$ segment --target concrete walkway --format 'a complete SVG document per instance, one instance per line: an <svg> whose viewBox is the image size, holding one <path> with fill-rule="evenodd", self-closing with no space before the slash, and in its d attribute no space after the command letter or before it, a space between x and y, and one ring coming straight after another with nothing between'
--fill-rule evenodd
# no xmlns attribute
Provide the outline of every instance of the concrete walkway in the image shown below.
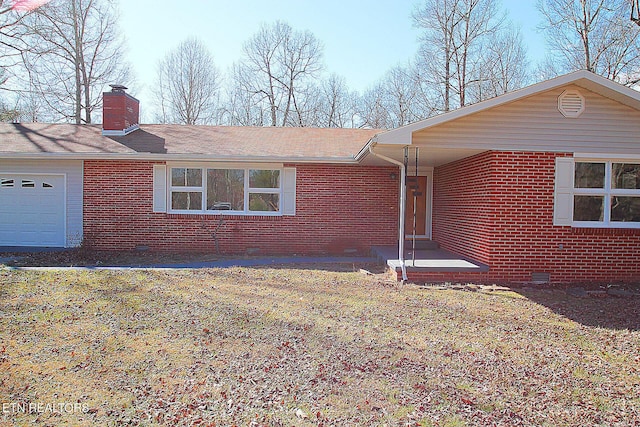
<svg viewBox="0 0 640 427"><path fill-rule="evenodd" d="M246 267L280 265L316 264L373 263L378 263L379 259L372 257L274 257L272 258L234 259L205 262L167 264L160 264L133 266L88 266L66 267L61 266L41 267L5 267L11 270L34 271L80 270L160 270L183 269L223 268L236 267Z"/></svg>

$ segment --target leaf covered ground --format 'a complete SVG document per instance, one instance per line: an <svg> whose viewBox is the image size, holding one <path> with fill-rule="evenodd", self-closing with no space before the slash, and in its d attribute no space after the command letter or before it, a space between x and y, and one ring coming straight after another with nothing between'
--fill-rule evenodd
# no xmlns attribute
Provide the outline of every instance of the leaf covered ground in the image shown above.
<svg viewBox="0 0 640 427"><path fill-rule="evenodd" d="M0 264L15 267L33 266L37 267L48 266L64 266L68 267L75 266L143 266L166 264L204 262L218 261L229 258L211 253L181 253L150 251L102 251L83 248L69 249L45 251L5 252L0 252ZM252 258L248 256L243 258Z"/></svg>
<svg viewBox="0 0 640 427"><path fill-rule="evenodd" d="M631 426L640 424L640 301L636 299L585 300L571 297L561 291L536 289L483 291L429 289L386 282L383 276L315 269L232 269L216 270L136 271L52 271L44 272L0 270L0 425L35 425L366 426ZM81 411L19 411L9 405L13 403L81 403Z"/></svg>

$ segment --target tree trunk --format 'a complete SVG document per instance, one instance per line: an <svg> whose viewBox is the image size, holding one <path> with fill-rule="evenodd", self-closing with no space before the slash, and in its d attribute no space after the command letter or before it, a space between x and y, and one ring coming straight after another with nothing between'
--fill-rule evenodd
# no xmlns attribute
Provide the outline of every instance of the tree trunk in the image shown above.
<svg viewBox="0 0 640 427"><path fill-rule="evenodd" d="M469 30L472 10L473 8L473 4L470 4L468 9L465 13L464 21L465 27L465 33L462 48L461 71L459 77L460 107L464 107L466 104L466 100L467 68L467 64L469 47L470 41Z"/></svg>
<svg viewBox="0 0 640 427"><path fill-rule="evenodd" d="M75 79L75 106L74 117L76 125L82 123L82 94L81 63L81 58L79 53L82 48L82 43L78 26L78 18L77 20L78 13L76 7L76 0L71 0L72 11L72 15L74 31L74 45Z"/></svg>
<svg viewBox="0 0 640 427"><path fill-rule="evenodd" d="M591 17L590 16L590 11L586 10L588 9L587 0L581 0L582 12L583 12L581 26L582 24L581 33L581 37L582 39L585 57L585 69L592 72L594 71L591 62L590 54L589 35L589 29Z"/></svg>

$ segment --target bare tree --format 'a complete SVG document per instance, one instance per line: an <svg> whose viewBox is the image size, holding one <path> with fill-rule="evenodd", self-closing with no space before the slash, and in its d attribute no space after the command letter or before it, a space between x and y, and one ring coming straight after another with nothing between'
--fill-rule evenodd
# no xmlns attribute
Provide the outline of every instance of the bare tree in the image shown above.
<svg viewBox="0 0 640 427"><path fill-rule="evenodd" d="M421 38L422 42L420 56L424 59L423 64L424 70L423 77L428 78L428 84L438 90L443 112L451 110L451 90L453 85L454 67L453 63L455 46L454 35L454 29L459 23L457 8L458 0L428 0L420 7L415 9L412 16L414 25L425 30Z"/></svg>
<svg viewBox="0 0 640 427"><path fill-rule="evenodd" d="M55 119L61 119L77 123L92 123L92 113L101 107L101 94L108 83L129 83L129 67L124 61L123 40L117 33L115 1L109 0L66 0L52 2L43 6L23 20L23 24L31 35L28 41L33 48L23 56L31 87L45 102Z"/></svg>
<svg viewBox="0 0 640 427"><path fill-rule="evenodd" d="M550 59L556 63L561 72L585 69L625 84L632 84L638 81L636 74L640 66L640 45L639 40L640 28L628 19L628 0L538 0L537 6L546 20L544 28L550 50Z"/></svg>
<svg viewBox="0 0 640 427"><path fill-rule="evenodd" d="M10 105L4 101L0 99L0 122L17 122L22 114L18 106L14 106Z"/></svg>
<svg viewBox="0 0 640 427"><path fill-rule="evenodd" d="M506 27L495 35L491 42L484 47L485 53L481 59L477 73L477 79L469 84L469 94L468 101L472 103L479 102L485 99L501 95L525 86L530 82L529 64L526 51L520 31L511 27Z"/></svg>
<svg viewBox="0 0 640 427"><path fill-rule="evenodd" d="M389 128L390 119L388 110L387 110L383 84L380 80L379 82L365 91L361 97L358 112L361 122L361 127L367 128L382 129Z"/></svg>
<svg viewBox="0 0 640 427"><path fill-rule="evenodd" d="M155 96L161 109L159 120L163 123L179 123L191 125L215 123L218 104L220 77L212 56L203 43L195 38L189 38L181 43L167 54L158 64L158 72L155 90Z"/></svg>
<svg viewBox="0 0 640 427"><path fill-rule="evenodd" d="M234 67L234 78L236 86L241 87L252 95L253 105L268 110L269 120L267 124L274 126L301 126L305 125L300 119L304 116L305 94L309 92L323 67L322 62L322 47L313 34L307 31L303 32L295 31L286 23L278 21L274 24L262 26L254 36L246 42L243 49L244 59Z"/></svg>
<svg viewBox="0 0 640 427"><path fill-rule="evenodd" d="M0 0L0 86L4 90L15 91L17 87L10 87L4 86L12 75L19 73L18 69L22 69L22 55L29 47L24 26L20 25L21 21L34 12L27 7L21 8L18 2Z"/></svg>
<svg viewBox="0 0 640 427"><path fill-rule="evenodd" d="M496 93L478 91L478 88L493 82L497 77L487 71L487 65L500 63L496 56L502 56L503 61L516 59L521 60L520 56L507 58L500 52L489 48L497 37L504 37L501 33L504 27L505 15L500 14L495 0L425 0L413 12L414 25L424 30L418 60L420 83L425 91L431 94L432 99L438 102L440 110L446 112L457 106L461 107L494 95ZM516 66L521 70L526 68L526 63L521 62ZM474 92L473 96L469 97L470 92Z"/></svg>
<svg viewBox="0 0 640 427"><path fill-rule="evenodd" d="M420 75L412 63L405 66L396 66L390 69L377 84L365 92L361 100L359 114L365 126L380 128L393 128L402 126L430 116L433 111L429 97L424 94L418 79Z"/></svg>
<svg viewBox="0 0 640 427"><path fill-rule="evenodd" d="M264 104L261 97L257 96L254 92L254 77L243 63L238 62L233 65L230 71L231 75L227 82L225 93L224 100L220 109L221 113L221 123L226 125L237 126L265 126L269 124L268 114L264 108Z"/></svg>
<svg viewBox="0 0 640 427"><path fill-rule="evenodd" d="M385 96L388 110L391 121L387 127L397 127L405 125L427 117L431 114L431 109L427 99L421 99L421 93L414 69L412 63L405 67L397 66L392 68L388 71L383 79Z"/></svg>
<svg viewBox="0 0 640 427"><path fill-rule="evenodd" d="M332 73L329 77L321 82L319 91L318 126L323 127L333 127L337 128L354 127L358 126L356 110L357 99L357 95L349 90L344 78Z"/></svg>

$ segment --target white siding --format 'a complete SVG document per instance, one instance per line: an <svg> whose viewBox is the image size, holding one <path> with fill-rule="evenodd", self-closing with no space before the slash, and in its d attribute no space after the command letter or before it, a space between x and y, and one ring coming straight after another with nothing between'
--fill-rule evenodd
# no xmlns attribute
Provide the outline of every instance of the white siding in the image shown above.
<svg viewBox="0 0 640 427"><path fill-rule="evenodd" d="M613 154L640 154L640 112L627 106L577 86L566 86L501 106L416 132L412 143L431 147L482 148L480 149L602 153ZM577 118L568 118L563 116L558 109L558 96L566 89L578 90L585 98L585 111Z"/></svg>
<svg viewBox="0 0 640 427"><path fill-rule="evenodd" d="M0 171L18 173L66 174L66 226L67 230L66 243L66 247L73 247L81 244L83 236L83 162L78 160L69 161L47 160L26 160L0 159Z"/></svg>

